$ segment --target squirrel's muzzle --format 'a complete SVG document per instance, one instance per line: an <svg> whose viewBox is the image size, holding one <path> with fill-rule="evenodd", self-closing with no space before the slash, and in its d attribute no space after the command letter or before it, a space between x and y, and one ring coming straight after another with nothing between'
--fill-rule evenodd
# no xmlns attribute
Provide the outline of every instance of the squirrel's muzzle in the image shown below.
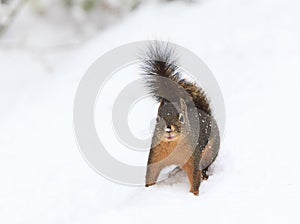
<svg viewBox="0 0 300 224"><path fill-rule="evenodd" d="M172 131L171 125L167 125L165 129L165 132L169 133L173 132Z"/></svg>

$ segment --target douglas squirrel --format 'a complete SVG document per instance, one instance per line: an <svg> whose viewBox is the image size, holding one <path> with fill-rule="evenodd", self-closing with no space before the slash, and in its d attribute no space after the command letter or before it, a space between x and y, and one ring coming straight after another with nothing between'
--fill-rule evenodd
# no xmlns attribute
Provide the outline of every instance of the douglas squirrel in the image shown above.
<svg viewBox="0 0 300 224"><path fill-rule="evenodd" d="M175 54L175 49L166 42L156 42L155 44L151 44L143 54L142 59L142 75L146 80L146 85L149 89L151 94L159 103L157 118L149 156L146 177L146 187L150 186L155 184L162 168L172 165L178 165L177 169L184 170L187 174L190 184L190 191L195 195L199 195L199 188L201 181L208 179L207 170L214 161L218 154L220 143L219 129L211 111L211 106L203 90L194 83L182 78Z"/></svg>

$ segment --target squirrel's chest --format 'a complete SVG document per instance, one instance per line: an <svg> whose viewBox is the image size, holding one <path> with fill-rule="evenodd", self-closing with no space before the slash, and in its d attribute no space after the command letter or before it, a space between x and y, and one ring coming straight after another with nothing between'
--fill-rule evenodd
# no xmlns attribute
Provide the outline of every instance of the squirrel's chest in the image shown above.
<svg viewBox="0 0 300 224"><path fill-rule="evenodd" d="M189 146L177 140L178 141L165 142L161 142L155 149L155 151L154 156L155 156L157 160L162 161L167 165L183 165L186 163L187 159L191 157L192 153L192 151Z"/></svg>
<svg viewBox="0 0 300 224"><path fill-rule="evenodd" d="M162 142L156 147L156 151L162 155L163 157L163 155L167 156L172 153L175 149L180 147L179 145L179 141L172 141L170 142Z"/></svg>

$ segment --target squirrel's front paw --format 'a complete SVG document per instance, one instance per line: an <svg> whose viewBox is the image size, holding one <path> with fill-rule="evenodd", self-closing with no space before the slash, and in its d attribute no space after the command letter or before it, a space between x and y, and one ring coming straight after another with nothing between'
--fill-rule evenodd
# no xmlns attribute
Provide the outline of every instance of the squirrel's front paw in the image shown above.
<svg viewBox="0 0 300 224"><path fill-rule="evenodd" d="M153 183L147 183L146 182L145 187L147 187L151 186L155 184L155 182Z"/></svg>
<svg viewBox="0 0 300 224"><path fill-rule="evenodd" d="M199 196L199 190L192 190L191 188L190 192L194 194L195 196Z"/></svg>

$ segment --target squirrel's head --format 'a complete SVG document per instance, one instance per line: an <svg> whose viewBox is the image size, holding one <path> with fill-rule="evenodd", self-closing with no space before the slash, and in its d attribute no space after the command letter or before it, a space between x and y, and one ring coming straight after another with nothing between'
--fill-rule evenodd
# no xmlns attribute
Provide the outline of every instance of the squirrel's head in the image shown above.
<svg viewBox="0 0 300 224"><path fill-rule="evenodd" d="M187 106L184 100L180 98L180 106L179 110L175 107L173 103L170 102L165 100L161 101L161 103L158 110L156 129L156 137L157 137L162 141L169 142L177 140L186 136L188 132L189 128L189 122L188 115Z"/></svg>

